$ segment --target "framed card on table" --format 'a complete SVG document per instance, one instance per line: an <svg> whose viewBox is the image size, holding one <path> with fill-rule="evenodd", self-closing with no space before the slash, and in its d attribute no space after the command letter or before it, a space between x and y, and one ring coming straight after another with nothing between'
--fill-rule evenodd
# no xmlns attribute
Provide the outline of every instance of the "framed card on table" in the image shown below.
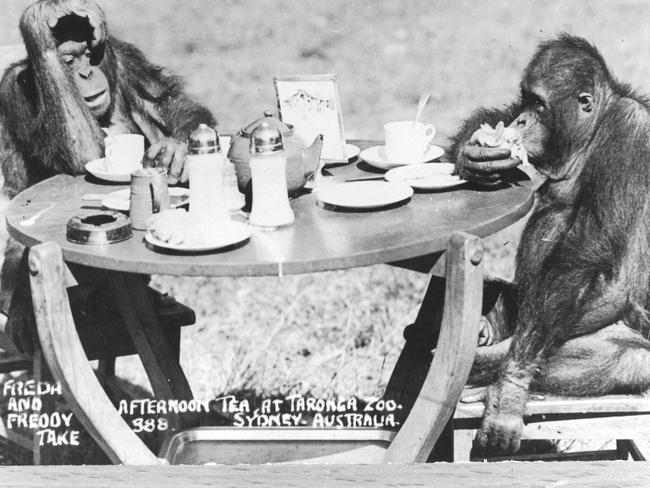
<svg viewBox="0 0 650 488"><path fill-rule="evenodd" d="M339 94L335 74L324 74L322 75L306 75L278 76L273 78L280 118L284 123L293 125L296 133L304 138L310 145L319 134L323 134L323 146L321 158L327 162L346 162L345 141L342 114Z"/></svg>

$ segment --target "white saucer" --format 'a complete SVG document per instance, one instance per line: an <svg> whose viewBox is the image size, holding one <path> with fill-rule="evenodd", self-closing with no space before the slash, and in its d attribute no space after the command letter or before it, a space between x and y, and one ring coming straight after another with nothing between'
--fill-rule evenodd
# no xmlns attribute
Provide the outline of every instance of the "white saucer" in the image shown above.
<svg viewBox="0 0 650 488"><path fill-rule="evenodd" d="M445 152L443 148L435 145L429 145L428 148L422 156L417 160L405 162L394 162L386 159L384 144L368 148L361 152L359 156L369 164L380 169L388 170L396 167L411 164L419 164L434 160L442 156Z"/></svg>
<svg viewBox="0 0 650 488"><path fill-rule="evenodd" d="M360 154L360 148L354 144L346 143L345 146L345 153L348 160L348 161L353 159Z"/></svg>
<svg viewBox="0 0 650 488"><path fill-rule="evenodd" d="M112 182L126 183L130 182L130 178L131 172L121 173L113 173L105 171L104 161L105 157L88 162L85 166L86 170L94 176L102 180Z"/></svg>
<svg viewBox="0 0 650 488"><path fill-rule="evenodd" d="M388 181L405 183L416 189L425 190L440 190L455 187L467 183L457 175L452 174L455 168L454 164L448 163L423 163L425 164L407 165L389 170L383 177Z"/></svg>
<svg viewBox="0 0 650 488"><path fill-rule="evenodd" d="M353 209L375 209L402 202L410 198L413 194L413 189L404 183L380 181L358 181L356 182L347 182L321 188L317 194L317 198L324 203L335 206Z"/></svg>
<svg viewBox="0 0 650 488"><path fill-rule="evenodd" d="M130 205L130 189L126 188L105 195L105 196L101 201L102 206L112 210L123 211L129 211ZM178 187L169 187L170 205L171 208L176 208L186 204L189 202L189 189Z"/></svg>
<svg viewBox="0 0 650 488"><path fill-rule="evenodd" d="M198 244L174 244L162 241L158 239L148 232L145 236L146 241L156 247L163 249L181 252L201 252L215 250L231 246L242 242L250 238L252 231L250 227L246 224L232 221L226 224L217 238L210 242Z"/></svg>
<svg viewBox="0 0 650 488"><path fill-rule="evenodd" d="M346 160L324 160L324 167L329 167L329 166L345 164L350 162L360 154L360 148L354 144L346 143L344 149Z"/></svg>

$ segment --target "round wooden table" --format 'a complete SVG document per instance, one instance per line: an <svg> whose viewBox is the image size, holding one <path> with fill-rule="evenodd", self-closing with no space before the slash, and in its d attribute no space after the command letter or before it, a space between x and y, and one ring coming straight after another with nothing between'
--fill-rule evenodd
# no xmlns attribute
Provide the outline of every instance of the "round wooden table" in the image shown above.
<svg viewBox="0 0 650 488"><path fill-rule="evenodd" d="M133 237L123 242L106 245L85 245L69 242L66 238L66 225L71 216L96 214L100 209L99 202L82 201L82 195L90 193L108 193L128 186L103 184L87 176L58 175L27 189L12 200L6 213L9 233L27 247L51 240L61 247L65 261L94 268L109 284L129 334L141 358L156 397L160 399L192 399L192 392L172 347L165 337L147 289L146 274L161 274L196 276L251 276L314 272L396 262L400 265L429 272L430 266L418 267L418 259L434 263L446 248L448 238L456 231L463 231L481 237L488 236L515 222L526 214L533 205L533 193L530 182L522 172L523 180L496 191L482 191L463 186L447 191L414 194L408 203L384 210L361 212L335 211L318 204L315 194L305 194L294 199L291 204L296 217L294 225L271 231L255 231L248 242L234 249L197 255L161 253L145 244L143 231L134 231ZM327 179L338 181L382 175L358 159L351 163L327 168ZM429 316L444 294L439 278L433 277L418 317ZM32 226L20 225L21 221L52 205ZM401 382L401 373L391 378L390 386ZM363 149L371 145L370 141L353 141Z"/></svg>
<svg viewBox="0 0 650 488"><path fill-rule="evenodd" d="M455 231L464 231L480 237L485 237L515 222L525 215L532 206L533 198L530 182L525 180L496 191L483 191L462 187L441 192L415 193L409 202L396 208L367 212L345 212L329 210L318 204L315 194L306 194L294 199L291 204L296 218L294 225L272 231L256 231L248 243L235 249L198 255L163 254L144 244L144 231L134 231L133 237L124 242L101 246L76 244L66 240L66 223L72 216L96 214L101 208L99 202L82 201L82 195L90 193L107 193L123 188L128 185L105 185L90 178L58 175L31 187L14 198L6 212L9 233L26 246L52 240L62 247L65 261L103 269L132 273L195 276L245 276L278 275L281 260L283 274L305 273L349 268L411 259L444 251L448 237ZM334 176L324 178L337 181L373 176L372 168L361 160L350 164L326 169ZM52 204L56 205L29 227L21 226L19 222ZM363 149L372 144L367 141L353 141Z"/></svg>

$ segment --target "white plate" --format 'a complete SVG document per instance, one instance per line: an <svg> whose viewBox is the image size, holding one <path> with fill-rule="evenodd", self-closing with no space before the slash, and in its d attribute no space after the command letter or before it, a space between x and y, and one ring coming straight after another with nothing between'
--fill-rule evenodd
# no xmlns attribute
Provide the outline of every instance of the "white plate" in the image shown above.
<svg viewBox="0 0 650 488"><path fill-rule="evenodd" d="M384 144L368 148L361 152L359 156L369 164L380 169L388 170L396 167L411 164L419 164L434 160L442 156L445 152L443 148L435 145L429 145L427 150L418 160L406 162L394 162L386 159Z"/></svg>
<svg viewBox="0 0 650 488"><path fill-rule="evenodd" d="M350 160L354 158L360 154L360 148L354 144L346 143L345 147L345 151L347 159Z"/></svg>
<svg viewBox="0 0 650 488"><path fill-rule="evenodd" d="M104 162L104 158L102 158L91 161L85 165L86 170L94 176L102 180L111 182L128 183L130 182L130 172L124 173L112 173L105 170Z"/></svg>
<svg viewBox="0 0 650 488"><path fill-rule="evenodd" d="M354 158L358 156L361 152L359 147L353 144L346 143L344 149L345 154L347 162L351 162ZM325 160L324 163L324 167L336 165L346 164L345 161L335 160L337 161Z"/></svg>
<svg viewBox="0 0 650 488"><path fill-rule="evenodd" d="M112 210L123 211L129 211L130 203L130 189L126 188L105 195L105 196L101 201L102 206ZM176 208L186 204L189 202L189 189L178 187L169 187L168 189L170 197L170 208Z"/></svg>
<svg viewBox="0 0 650 488"><path fill-rule="evenodd" d="M318 199L327 204L336 206L355 209L374 209L405 201L413 195L413 189L409 186L403 183L379 181L359 181L357 182L347 182L321 188L317 194Z"/></svg>
<svg viewBox="0 0 650 488"><path fill-rule="evenodd" d="M162 241L158 239L148 232L145 236L146 241L156 247L164 249L182 252L198 252L209 251L231 246L242 242L250 238L252 231L250 227L246 224L234 221L225 225L221 234L213 241L200 244L174 244Z"/></svg>
<svg viewBox="0 0 650 488"><path fill-rule="evenodd" d="M424 163L426 164L406 165L392 169L385 173L384 178L388 181L405 183L416 189L425 190L440 190L455 187L467 183L457 175L452 174L455 168L453 164L449 163Z"/></svg>

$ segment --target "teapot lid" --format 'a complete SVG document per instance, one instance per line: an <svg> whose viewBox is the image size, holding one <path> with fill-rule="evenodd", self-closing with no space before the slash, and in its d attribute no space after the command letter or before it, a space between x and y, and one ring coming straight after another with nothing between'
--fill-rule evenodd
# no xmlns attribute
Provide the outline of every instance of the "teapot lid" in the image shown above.
<svg viewBox="0 0 650 488"><path fill-rule="evenodd" d="M277 118L273 116L273 112L267 109L264 113L264 117L256 120L245 127L241 130L241 134L246 137L250 138L253 131L263 123L265 123L269 126L278 130L282 134L286 135L288 133L293 129L286 125Z"/></svg>

